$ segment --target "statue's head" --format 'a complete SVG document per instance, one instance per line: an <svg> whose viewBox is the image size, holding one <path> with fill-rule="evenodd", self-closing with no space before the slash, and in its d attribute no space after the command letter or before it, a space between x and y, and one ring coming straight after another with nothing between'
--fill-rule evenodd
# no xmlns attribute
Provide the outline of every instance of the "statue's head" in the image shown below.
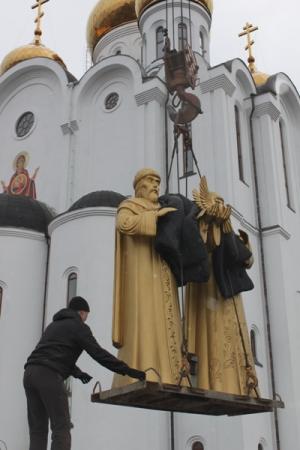
<svg viewBox="0 0 300 450"><path fill-rule="evenodd" d="M133 185L135 192L135 197L138 197L146 199L154 203L158 203L159 191L160 183L161 179L160 175L154 169L146 168L137 172L134 179Z"/></svg>

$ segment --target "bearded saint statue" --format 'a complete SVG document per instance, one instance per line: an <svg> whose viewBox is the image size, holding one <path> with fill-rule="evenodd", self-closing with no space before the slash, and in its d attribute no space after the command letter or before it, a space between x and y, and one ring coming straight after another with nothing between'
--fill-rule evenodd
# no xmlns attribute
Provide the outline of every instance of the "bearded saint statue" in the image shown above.
<svg viewBox="0 0 300 450"><path fill-rule="evenodd" d="M201 236L207 247L211 271L208 283L189 283L186 292L187 336L189 352L197 354L198 362L197 387L203 389L243 395L259 396L257 381L244 310L240 292L253 289L253 284L245 270L252 266L253 262L251 249L247 234L239 229L239 236L233 232L230 218L231 209L217 193L209 191L206 178L202 177L200 183L200 191L193 190L194 200L200 210L198 217Z"/></svg>
<svg viewBox="0 0 300 450"><path fill-rule="evenodd" d="M176 210L171 207L161 207L159 200L160 175L154 169L142 169L136 174L133 184L135 192L135 196L125 200L119 205L116 222L115 265L114 293L113 330L113 345L119 349L118 357L134 368L144 371L149 368L155 369L160 374L162 383L177 384L180 378L182 333L180 312L178 298L178 291L175 279L169 267L155 249L154 243L157 232L157 225L160 218ZM117 387L135 382L132 378L115 375L112 387ZM153 372L148 372L147 381L158 381L157 375Z"/></svg>

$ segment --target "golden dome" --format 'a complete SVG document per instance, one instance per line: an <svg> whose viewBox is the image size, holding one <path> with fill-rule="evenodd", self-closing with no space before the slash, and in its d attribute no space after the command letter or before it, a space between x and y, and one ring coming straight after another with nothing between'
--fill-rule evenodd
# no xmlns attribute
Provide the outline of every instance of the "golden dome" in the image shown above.
<svg viewBox="0 0 300 450"><path fill-rule="evenodd" d="M66 68L65 64L59 56L54 52L48 48L40 44L36 44L32 43L15 49L8 54L3 60L0 67L0 75L4 74L8 70L12 67L21 62L35 58L40 57L48 58L57 62L63 66L63 68Z"/></svg>
<svg viewBox="0 0 300 450"><path fill-rule="evenodd" d="M100 0L95 6L89 18L87 28L87 39L89 48L93 49L97 43L103 36L114 28L132 21L136 21L135 6L135 0Z"/></svg>
<svg viewBox="0 0 300 450"><path fill-rule="evenodd" d="M157 3L163 0L136 0L135 3L135 8L137 17L140 17L142 11L153 4ZM213 0L191 0L195 3L201 4L201 5L205 6L209 13L212 14L213 10Z"/></svg>
<svg viewBox="0 0 300 450"><path fill-rule="evenodd" d="M262 72L256 71L257 72L252 72L252 76L256 85L256 86L260 86L266 83L270 76L271 75L266 74Z"/></svg>

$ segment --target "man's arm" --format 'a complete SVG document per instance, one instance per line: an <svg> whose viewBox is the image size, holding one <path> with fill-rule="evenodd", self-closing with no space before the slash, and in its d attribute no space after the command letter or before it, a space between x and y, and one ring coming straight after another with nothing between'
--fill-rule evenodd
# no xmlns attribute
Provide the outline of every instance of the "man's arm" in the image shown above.
<svg viewBox="0 0 300 450"><path fill-rule="evenodd" d="M96 361L103 366L112 371L118 373L122 375L127 375L133 378L144 380L145 378L145 373L141 371L131 368L124 362L120 360L99 345L88 326L84 324L78 336L79 343L86 352Z"/></svg>

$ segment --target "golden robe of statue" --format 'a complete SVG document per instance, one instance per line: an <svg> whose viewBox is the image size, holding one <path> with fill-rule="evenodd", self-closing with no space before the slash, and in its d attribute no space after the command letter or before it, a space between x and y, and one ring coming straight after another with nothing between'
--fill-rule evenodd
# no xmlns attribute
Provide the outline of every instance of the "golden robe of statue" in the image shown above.
<svg viewBox="0 0 300 450"><path fill-rule="evenodd" d="M115 273L114 298L113 333L113 343L119 349L118 357L130 366L143 371L151 367L159 373L164 383L175 384L179 382L181 363L181 348L182 338L180 313L178 299L178 292L174 277L167 265L154 248L154 239L156 232L158 218L174 210L173 208L160 208L158 201L160 177L153 169L143 169L137 173L134 183L135 197L126 200L121 203L118 210L116 224ZM113 386L117 387L134 382L136 380L115 374ZM153 381L158 381L157 375L150 371L146 380Z"/></svg>
<svg viewBox="0 0 300 450"><path fill-rule="evenodd" d="M240 395L258 396L257 381L245 315L241 295L226 299L222 296L216 282L212 267L209 282L200 284L192 283L187 287L186 296L188 351L197 354L198 360L197 387L202 389L211 390ZM230 220L231 207L224 205L224 201L218 194L208 191L205 177L202 177L200 185L200 193L194 191L194 198L201 210L199 227L201 235L208 248L211 264L213 250L220 245L223 233L228 233L232 231ZM248 269L253 262L251 257L245 264ZM246 238L246 233L242 233L242 237Z"/></svg>

